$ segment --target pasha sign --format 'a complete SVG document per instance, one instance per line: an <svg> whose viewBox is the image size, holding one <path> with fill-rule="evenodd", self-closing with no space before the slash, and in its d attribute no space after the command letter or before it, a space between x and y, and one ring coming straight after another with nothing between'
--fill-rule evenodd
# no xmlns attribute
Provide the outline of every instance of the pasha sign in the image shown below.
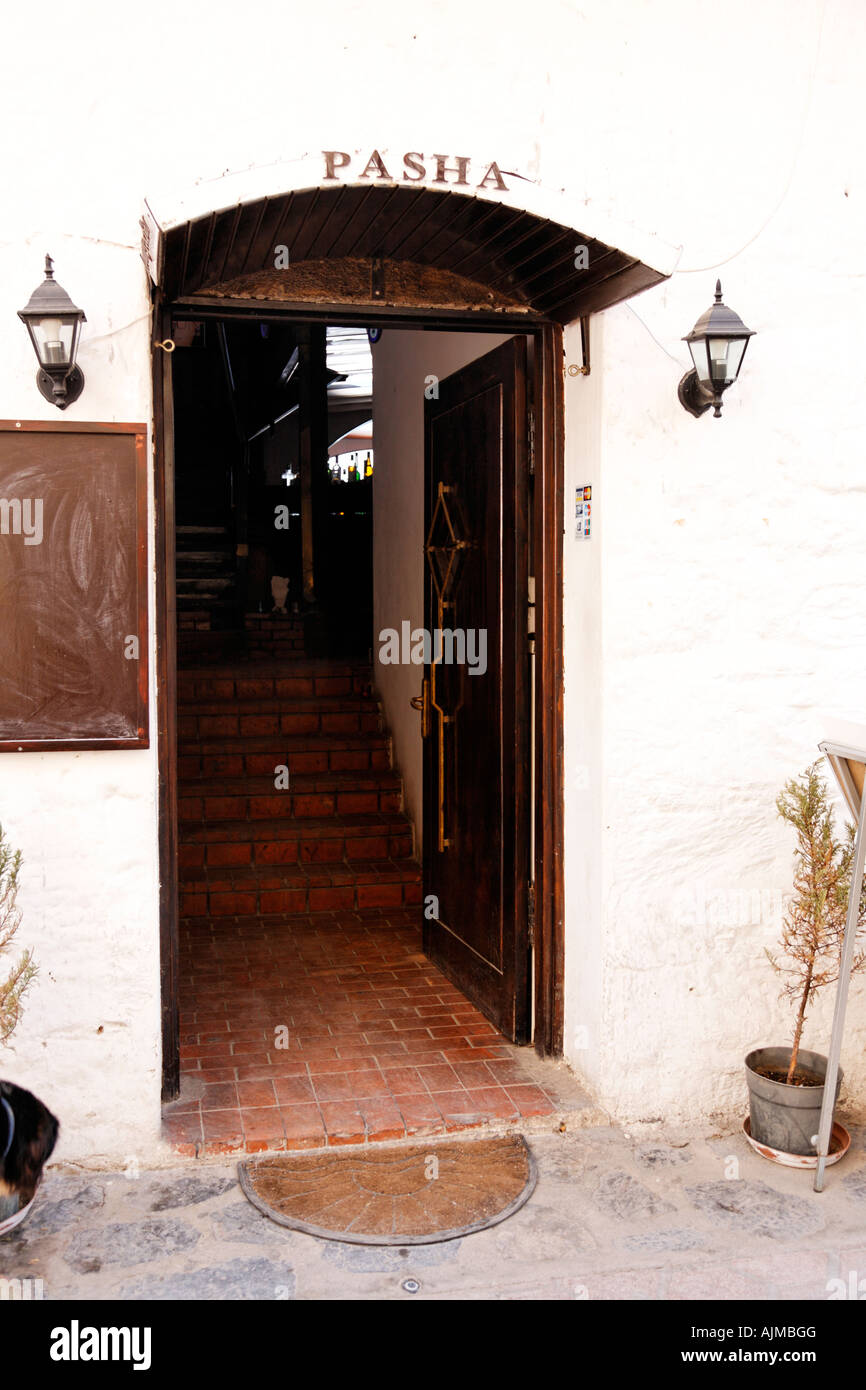
<svg viewBox="0 0 866 1390"><path fill-rule="evenodd" d="M311 150L285 167L286 178L276 181L274 166L255 167L221 176L218 181L200 180L192 189L167 199L159 212L146 200L140 222L142 233L141 255L154 285L161 282L165 232L171 228L223 209L277 196L278 192L365 182L406 187L450 188L494 195L513 192L506 179L521 178L510 170L503 171L497 161L460 155L411 151L398 154L386 147L369 150Z"/></svg>
<svg viewBox="0 0 866 1390"><path fill-rule="evenodd" d="M479 165L473 170L471 157L436 154L427 155L414 151L406 152L401 157L387 154L387 161L379 151L374 149L362 164L363 156L359 159L344 151L335 150L323 151L324 167L324 179L336 182L344 178L410 183L428 182L432 184L495 189L509 191L499 164L494 161L484 166Z"/></svg>

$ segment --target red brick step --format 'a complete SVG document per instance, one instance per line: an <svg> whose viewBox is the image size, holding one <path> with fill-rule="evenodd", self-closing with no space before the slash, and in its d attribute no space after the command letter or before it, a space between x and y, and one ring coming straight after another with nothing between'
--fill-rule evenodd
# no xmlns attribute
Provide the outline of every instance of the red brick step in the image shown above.
<svg viewBox="0 0 866 1390"><path fill-rule="evenodd" d="M402 808L402 780L391 764L391 744L372 685L369 667L354 663L298 660L290 663L260 661L231 666L223 662L179 673L178 740L181 912L188 921L299 914L384 908L404 911L421 901L421 872L413 854L414 832ZM275 785L276 769L287 767L290 785L283 791Z"/></svg>
<svg viewBox="0 0 866 1390"><path fill-rule="evenodd" d="M204 740L197 743L186 741L179 745L178 765L179 775L189 794L201 788L196 784L216 779L251 777L270 777L273 782L278 767L287 767L290 775L376 770L385 772L391 768L390 742L384 734L346 735L329 735L290 736L269 736L242 739Z"/></svg>
<svg viewBox="0 0 866 1390"><path fill-rule="evenodd" d="M183 706L200 701L263 699L312 699L353 695L371 697L372 679L369 668L360 668L348 663L299 662L256 665L248 663L241 666L219 665L179 671L177 676L179 705Z"/></svg>
<svg viewBox="0 0 866 1390"><path fill-rule="evenodd" d="M190 871L191 876L181 881L180 910L183 917L291 913L308 913L376 907L397 907L421 902L421 870L416 861L408 859L317 865L276 866L268 871L251 867Z"/></svg>
<svg viewBox="0 0 866 1390"><path fill-rule="evenodd" d="M180 823L189 822L231 820L265 820L282 817L311 818L330 816L396 812L402 810L402 783L398 775L391 771L378 770L291 775L289 788L282 791L275 789L273 776L215 780L204 785L187 784L179 788L178 812Z"/></svg>
<svg viewBox="0 0 866 1390"><path fill-rule="evenodd" d="M187 824L182 827L179 858L182 871L200 866L334 862L345 860L399 858L411 855L413 850L413 829L402 812L397 814L302 819L222 821Z"/></svg>

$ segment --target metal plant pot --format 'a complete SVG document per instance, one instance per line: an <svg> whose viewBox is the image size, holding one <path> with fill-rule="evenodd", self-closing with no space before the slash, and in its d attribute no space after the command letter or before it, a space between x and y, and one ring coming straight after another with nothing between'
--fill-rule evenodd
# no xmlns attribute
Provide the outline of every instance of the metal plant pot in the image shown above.
<svg viewBox="0 0 866 1390"><path fill-rule="evenodd" d="M791 1056L791 1047L770 1047L753 1050L745 1059L746 1073L750 1104L750 1135L756 1142L781 1152L798 1155L814 1155L825 1086L796 1086L774 1081L753 1070L759 1066L786 1072ZM801 1049L797 1063L821 1076L826 1076L827 1060L823 1055ZM838 1097L843 1074L840 1067L837 1079L835 1101Z"/></svg>
<svg viewBox="0 0 866 1390"><path fill-rule="evenodd" d="M0 1237L4 1236L23 1222L30 1212L33 1205L33 1199L25 1205L21 1205L21 1199L17 1193L6 1195L0 1195Z"/></svg>

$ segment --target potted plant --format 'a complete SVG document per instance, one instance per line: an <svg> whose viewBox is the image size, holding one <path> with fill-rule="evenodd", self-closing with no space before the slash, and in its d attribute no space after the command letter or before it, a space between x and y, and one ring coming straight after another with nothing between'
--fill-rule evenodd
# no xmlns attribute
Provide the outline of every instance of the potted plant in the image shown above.
<svg viewBox="0 0 866 1390"><path fill-rule="evenodd" d="M8 950L20 926L21 914L16 904L21 857L20 852L11 850L0 825L0 955ZM6 1043L19 1021L23 996L37 973L31 950L25 950L18 958L5 979L0 979L0 1043Z"/></svg>
<svg viewBox="0 0 866 1390"><path fill-rule="evenodd" d="M8 951L19 928L21 915L16 903L21 856L20 852L11 850L0 826L0 955ZM18 956L5 978L0 977L0 1044L7 1043L21 1016L22 999L37 972L31 951L25 950ZM0 1227L0 1235L17 1224L26 1213L26 1207L22 1208L22 1199L16 1185L5 1181L7 1155L0 1144L2 1163L0 1170ZM8 1120L4 1118L1 1134L5 1137L5 1147L8 1151L12 1137ZM6 1107L8 1103L4 1096L2 1100Z"/></svg>
<svg viewBox="0 0 866 1390"><path fill-rule="evenodd" d="M800 777L788 781L776 802L778 814L796 831L794 890L785 909L779 954L766 953L773 968L783 979L781 995L796 1006L791 1046L758 1048L745 1058L750 1102L750 1139L781 1154L814 1157L827 1065L826 1057L800 1047L809 1005L823 987L837 980L846 921L855 835L854 825L848 824L843 836L836 835L827 784L819 773L820 761L811 765ZM853 969L861 969L866 961L866 951L856 952ZM866 898L860 904L858 933L866 921ZM843 1076L840 1069L836 1089L836 1096Z"/></svg>

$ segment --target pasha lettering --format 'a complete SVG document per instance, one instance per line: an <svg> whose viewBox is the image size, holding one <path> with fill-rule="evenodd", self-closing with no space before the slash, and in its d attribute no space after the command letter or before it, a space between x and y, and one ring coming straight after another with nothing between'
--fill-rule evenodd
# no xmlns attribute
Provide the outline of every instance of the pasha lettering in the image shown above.
<svg viewBox="0 0 866 1390"><path fill-rule="evenodd" d="M508 190L502 171L495 161L488 163L480 179L476 182L478 170L471 172L471 157L436 154L427 155L413 151L404 153L398 166L397 157L388 153L388 164L380 152L374 148L361 169L348 152L336 150L322 151L325 164L325 180L338 180L346 176L358 179L373 179L392 182L416 183L428 181L432 184Z"/></svg>

